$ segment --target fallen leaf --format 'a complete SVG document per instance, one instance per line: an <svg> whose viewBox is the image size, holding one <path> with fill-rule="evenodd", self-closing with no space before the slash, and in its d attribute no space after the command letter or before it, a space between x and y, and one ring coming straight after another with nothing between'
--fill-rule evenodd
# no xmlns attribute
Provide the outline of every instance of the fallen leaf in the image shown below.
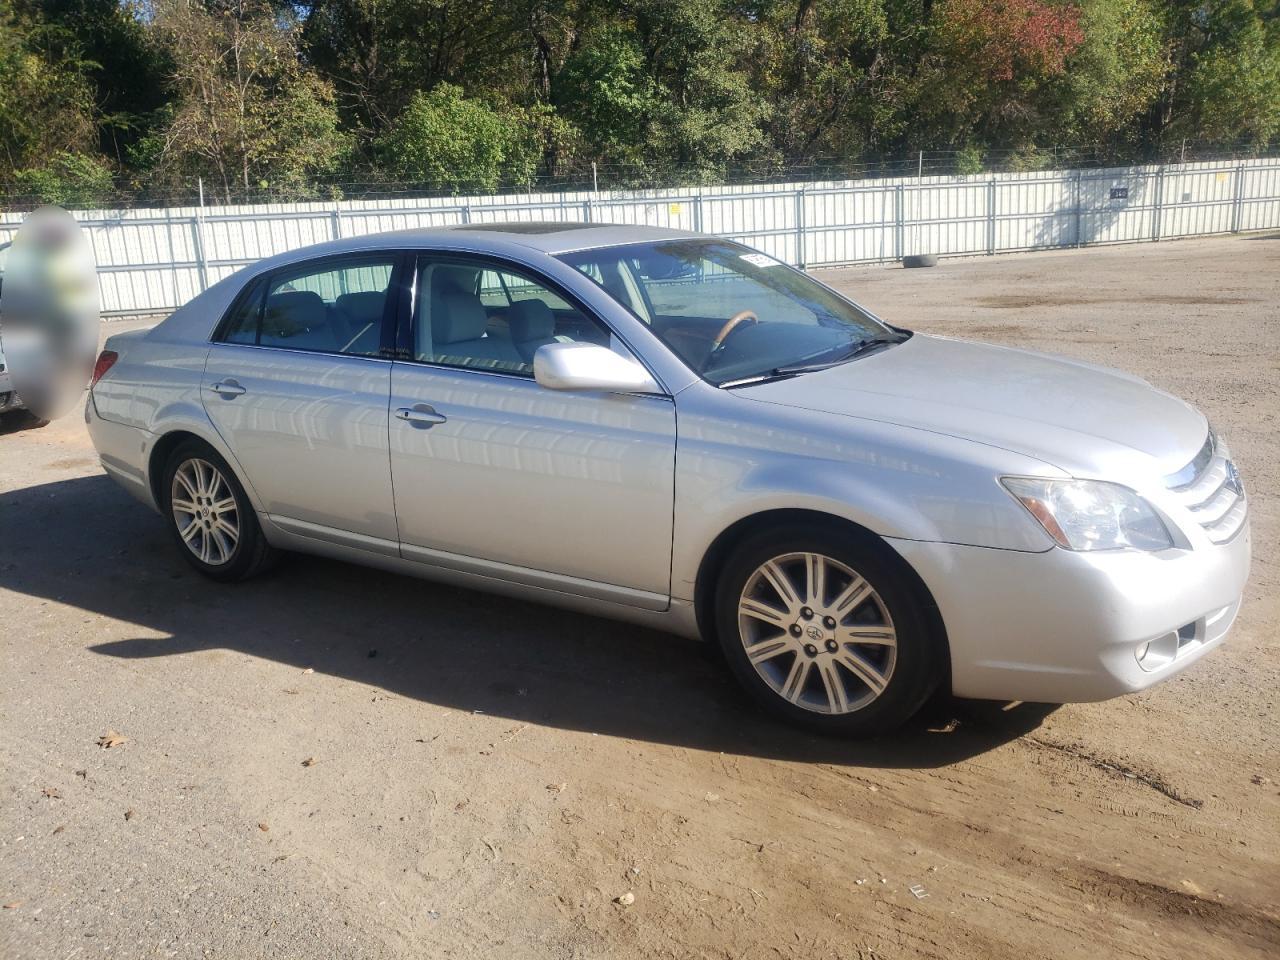
<svg viewBox="0 0 1280 960"><path fill-rule="evenodd" d="M5 903L3 906L4 909L15 909L21 905L22 901L12 901L14 902Z"/></svg>
<svg viewBox="0 0 1280 960"><path fill-rule="evenodd" d="M301 762L301 765L305 767L310 767L318 763L314 757L308 757Z"/></svg>
<svg viewBox="0 0 1280 960"><path fill-rule="evenodd" d="M61 799L62 796L58 788L54 787L45 787L42 791L42 795L47 798L56 799Z"/></svg>
<svg viewBox="0 0 1280 960"><path fill-rule="evenodd" d="M112 730L108 730L107 733L99 737L98 744L101 748L108 749L122 745L126 742L128 738L121 735Z"/></svg>
<svg viewBox="0 0 1280 960"><path fill-rule="evenodd" d="M565 791L567 787L567 783L559 783L557 784L546 784L546 790L556 793L561 793Z"/></svg>
<svg viewBox="0 0 1280 960"><path fill-rule="evenodd" d="M124 818L128 821L134 819L137 815L135 811L131 808L124 813Z"/></svg>
<svg viewBox="0 0 1280 960"><path fill-rule="evenodd" d="M52 834L55 835L60 833L64 831L66 827L65 825L58 825L52 832Z"/></svg>
<svg viewBox="0 0 1280 960"><path fill-rule="evenodd" d="M87 779L87 770L79 770L75 771L75 775L83 779Z"/></svg>
<svg viewBox="0 0 1280 960"><path fill-rule="evenodd" d="M305 674L313 674L314 672L314 668L309 667L301 671Z"/></svg>
<svg viewBox="0 0 1280 960"><path fill-rule="evenodd" d="M624 906L632 905L635 901L635 896L633 892L628 891L615 898L614 902Z"/></svg>
<svg viewBox="0 0 1280 960"><path fill-rule="evenodd" d="M269 828L268 824L264 822L260 822L258 825L259 830L263 832L268 832Z"/></svg>

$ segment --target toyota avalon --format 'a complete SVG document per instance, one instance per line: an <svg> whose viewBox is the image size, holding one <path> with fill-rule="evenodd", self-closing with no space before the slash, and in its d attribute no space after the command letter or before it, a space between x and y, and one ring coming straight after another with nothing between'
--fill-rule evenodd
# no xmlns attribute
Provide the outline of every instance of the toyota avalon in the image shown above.
<svg viewBox="0 0 1280 960"><path fill-rule="evenodd" d="M185 560L215 581L239 581L265 568L281 551L303 551L654 626L721 645L730 671L760 705L793 722L844 735L882 732L905 720L940 685L961 697L1057 702L1098 700L1139 691L1186 668L1221 642L1236 615L1251 561L1246 495L1226 445L1195 408L1133 376L1073 360L912 332L884 321L800 271L729 240L656 228L565 223L476 224L348 238L257 262L212 286L151 330L111 336L97 364L85 415L106 472L161 515Z"/></svg>

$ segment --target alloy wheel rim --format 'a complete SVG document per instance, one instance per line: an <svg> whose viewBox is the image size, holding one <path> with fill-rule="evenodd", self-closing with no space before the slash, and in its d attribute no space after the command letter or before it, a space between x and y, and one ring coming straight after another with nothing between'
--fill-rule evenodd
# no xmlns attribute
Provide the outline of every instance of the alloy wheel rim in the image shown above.
<svg viewBox="0 0 1280 960"><path fill-rule="evenodd" d="M796 706L819 714L841 715L861 710L880 697L891 680L896 662L897 634L883 599L862 576L845 564L819 553L788 553L761 564L746 581L738 605L739 636L753 668L775 693Z"/></svg>
<svg viewBox="0 0 1280 960"><path fill-rule="evenodd" d="M183 462L175 472L171 487L171 507L173 518L184 544L200 561L211 566L219 566L228 562L234 554L239 541L239 519L236 499L228 482L217 467L205 460L193 458Z"/></svg>

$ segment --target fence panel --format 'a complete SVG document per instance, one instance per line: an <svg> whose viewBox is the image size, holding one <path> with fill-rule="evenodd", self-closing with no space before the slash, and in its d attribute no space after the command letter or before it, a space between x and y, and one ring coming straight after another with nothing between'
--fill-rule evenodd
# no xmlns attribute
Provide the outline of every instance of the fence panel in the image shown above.
<svg viewBox="0 0 1280 960"><path fill-rule="evenodd" d="M744 184L702 188L271 204L159 210L86 211L76 214L88 234L97 260L103 311L108 316L166 313L243 265L280 252L341 237L454 224L537 221L642 224L708 233L738 240L796 266L811 267L894 260L909 254L974 255L1280 228L1280 158L1103 169L763 185ZM11 239L22 218L0 215L0 243Z"/></svg>

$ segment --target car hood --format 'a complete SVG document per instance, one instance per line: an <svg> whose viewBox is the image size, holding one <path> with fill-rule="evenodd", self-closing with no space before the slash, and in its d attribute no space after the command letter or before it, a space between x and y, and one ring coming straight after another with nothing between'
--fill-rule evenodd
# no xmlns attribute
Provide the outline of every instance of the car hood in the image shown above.
<svg viewBox="0 0 1280 960"><path fill-rule="evenodd" d="M958 437L1017 452L1079 476L1153 478L1175 472L1192 459L1204 442L1208 427L1205 418L1190 405L1136 377L1083 362L1011 348L914 333L907 341L842 365L780 381L733 390L742 397L829 414L862 418Z"/></svg>

